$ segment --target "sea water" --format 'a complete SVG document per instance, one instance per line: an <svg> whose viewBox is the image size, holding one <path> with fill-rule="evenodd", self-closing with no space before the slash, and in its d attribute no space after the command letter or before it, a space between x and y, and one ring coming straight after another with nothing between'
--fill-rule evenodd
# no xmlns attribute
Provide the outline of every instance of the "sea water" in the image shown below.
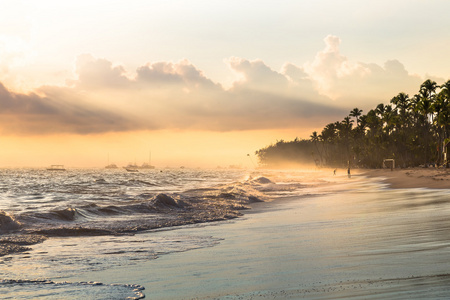
<svg viewBox="0 0 450 300"><path fill-rule="evenodd" d="M54 172L36 169L5 169L0 171L0 298L33 298L37 297L75 299L89 295L92 299L137 298L143 297L143 287L133 282L112 285L104 282L92 281L65 282L63 278L119 266L135 265L144 261L153 260L165 254L215 246L220 242L220 238L200 235L184 236L148 235L144 237L142 233L168 230L192 224L202 224L235 219L242 216L242 212L249 209L252 203L270 201L279 196L295 193L302 187L296 180L276 184L259 172L240 170L197 170L175 169L153 170L131 173L120 170L73 170Z"/></svg>
<svg viewBox="0 0 450 300"><path fill-rule="evenodd" d="M266 297L277 299L447 299L450 295L450 220L450 190L390 189L380 178L352 177L317 171L163 170L134 173L100 170L77 170L59 173L50 173L40 170L3 170L0 182L1 246L4 254L0 259L0 295L2 299L138 299L146 296L152 299L248 299Z"/></svg>

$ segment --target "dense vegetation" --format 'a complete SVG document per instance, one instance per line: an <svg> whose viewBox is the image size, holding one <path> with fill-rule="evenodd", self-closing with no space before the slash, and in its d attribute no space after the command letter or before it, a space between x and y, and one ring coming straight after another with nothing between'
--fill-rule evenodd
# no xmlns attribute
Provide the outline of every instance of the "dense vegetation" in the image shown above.
<svg viewBox="0 0 450 300"><path fill-rule="evenodd" d="M309 163L314 162L317 166L340 167L365 167L374 168L381 167L384 159L395 159L397 167L405 167L439 165L447 164L447 146L450 141L450 80L440 86L435 81L427 80L420 86L419 92L411 98L408 94L400 93L391 99L389 105L380 104L363 115L363 111L357 108L352 109L349 115L339 122L330 123L324 127L320 134L313 132L308 140L280 141L256 152L262 165L270 167L280 166L289 162L298 163Z"/></svg>

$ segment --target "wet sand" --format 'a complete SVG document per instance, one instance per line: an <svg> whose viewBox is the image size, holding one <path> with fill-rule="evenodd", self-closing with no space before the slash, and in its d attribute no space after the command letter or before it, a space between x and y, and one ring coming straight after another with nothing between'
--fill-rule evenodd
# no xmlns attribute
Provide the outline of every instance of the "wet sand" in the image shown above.
<svg viewBox="0 0 450 300"><path fill-rule="evenodd" d="M366 171L360 170L362 174L372 177L384 177L385 182L389 184L391 188L421 188L444 189L450 189L450 169L422 168L412 168L410 169L396 169L392 171L389 169L375 169Z"/></svg>
<svg viewBox="0 0 450 300"><path fill-rule="evenodd" d="M88 280L116 283L131 282L145 286L145 295L150 299L377 299L445 299L450 297L450 219L449 190L411 189L386 189L384 184L380 184L380 177L388 177L390 171L374 170L369 177L362 175L350 177L340 175L334 178L339 184L327 186L322 194L282 199L269 203L256 203L243 218L206 225L188 226L175 230L145 233L150 237L173 236L180 240L184 237L200 236L213 237L221 241L215 246L164 255L157 259L134 265L85 274L80 277L66 278L71 281ZM396 175L419 180L419 172L409 173L399 171Z"/></svg>

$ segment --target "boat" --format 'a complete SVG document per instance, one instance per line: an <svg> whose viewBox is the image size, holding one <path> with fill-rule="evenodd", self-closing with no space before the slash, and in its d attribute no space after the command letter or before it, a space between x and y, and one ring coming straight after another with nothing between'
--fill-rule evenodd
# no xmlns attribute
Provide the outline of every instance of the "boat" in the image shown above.
<svg viewBox="0 0 450 300"><path fill-rule="evenodd" d="M107 169L116 169L119 167L115 164L108 164L108 165L104 167Z"/></svg>
<svg viewBox="0 0 450 300"><path fill-rule="evenodd" d="M143 163L142 165L137 168L142 169L155 169L155 166L153 166L148 163Z"/></svg>
<svg viewBox="0 0 450 300"><path fill-rule="evenodd" d="M129 172L139 172L139 170L146 170L155 169L155 166L151 165L151 153L150 151L149 158L149 162L147 163L143 163L142 165L138 166L135 161L135 163L134 164L130 163L126 166L122 168L126 169Z"/></svg>
<svg viewBox="0 0 450 300"><path fill-rule="evenodd" d="M66 171L66 168L65 170L64 165L52 165L48 168L46 169L49 171Z"/></svg>
<svg viewBox="0 0 450 300"><path fill-rule="evenodd" d="M139 172L138 168L140 168L135 164L129 164L123 168L128 172Z"/></svg>
<svg viewBox="0 0 450 300"><path fill-rule="evenodd" d="M116 164L112 163L110 165L109 160L109 152L108 155L108 165L105 166L106 169L117 169L118 167Z"/></svg>
<svg viewBox="0 0 450 300"><path fill-rule="evenodd" d="M155 169L155 166L151 165L151 150L149 153L149 159L148 163L144 163L140 166L137 168L142 169Z"/></svg>

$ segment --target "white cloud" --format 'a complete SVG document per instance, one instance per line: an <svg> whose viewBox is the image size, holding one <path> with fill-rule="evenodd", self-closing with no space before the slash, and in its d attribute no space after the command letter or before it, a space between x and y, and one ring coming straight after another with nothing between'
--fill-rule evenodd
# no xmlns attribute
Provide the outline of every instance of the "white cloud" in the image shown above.
<svg viewBox="0 0 450 300"><path fill-rule="evenodd" d="M314 60L305 64L305 70L316 83L317 88L319 92L335 100L341 106L350 106L358 103L359 106L363 105L370 107L378 103L387 102L398 93L403 91L412 93L418 89L423 79L416 75L409 74L403 65L397 60L391 60L386 62L384 66L351 61L340 53L340 46L341 40L335 36L329 35L324 39L325 43L325 48L317 54Z"/></svg>
<svg viewBox="0 0 450 300"><path fill-rule="evenodd" d="M121 66L113 66L112 62L105 59L97 59L89 54L83 54L78 57L76 64L76 72L79 78L71 83L75 84L82 89L113 88L123 88L129 83L129 79L127 78L125 69Z"/></svg>

